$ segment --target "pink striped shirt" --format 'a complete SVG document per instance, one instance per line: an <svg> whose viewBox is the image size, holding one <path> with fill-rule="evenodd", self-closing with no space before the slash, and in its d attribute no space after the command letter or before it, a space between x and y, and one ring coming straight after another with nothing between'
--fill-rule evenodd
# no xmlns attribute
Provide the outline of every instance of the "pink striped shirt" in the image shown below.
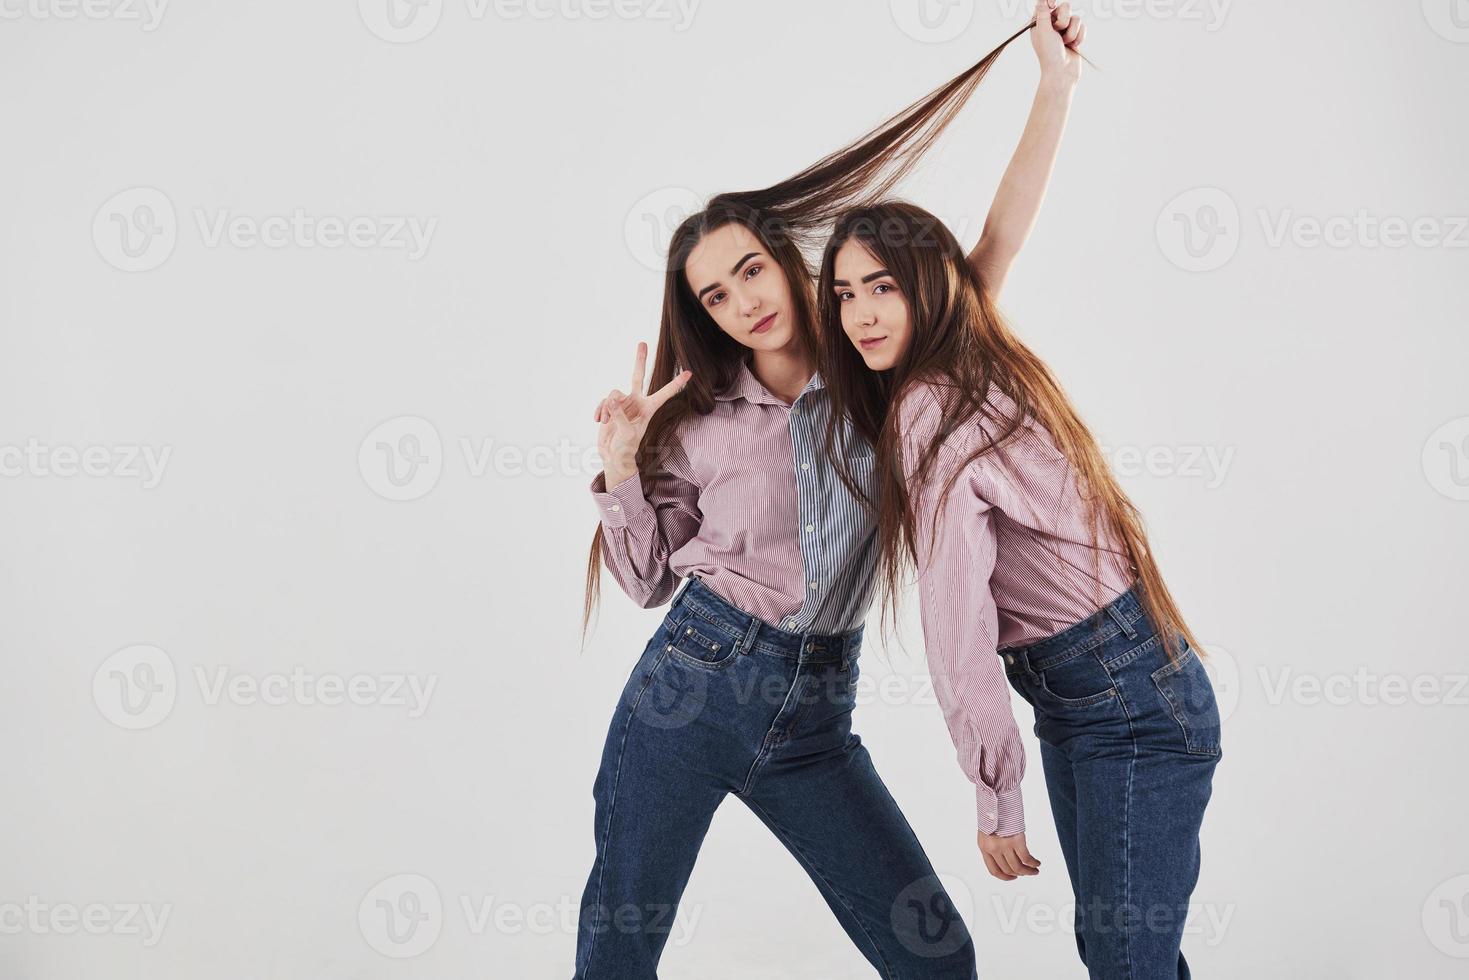
<svg viewBox="0 0 1469 980"><path fill-rule="evenodd" d="M914 487L921 615L926 649L938 699L965 774L975 783L978 826L983 832L1010 835L1024 830L1021 784L1026 758L1009 700L1009 688L999 650L1045 639L1091 616L1132 584L1126 558L1094 549L1075 472L1043 428L1033 423L1022 426L1010 440L964 466L963 461L998 427L994 421L975 417L957 427L943 444L924 487ZM920 454L937 431L940 419L951 414L942 403L948 387L932 383L916 386L898 407L905 473L912 484ZM937 501L950 476L963 467L940 513ZM990 404L1008 414L1014 402L993 391ZM939 524L935 544L929 545L934 518Z"/></svg>
<svg viewBox="0 0 1469 980"><path fill-rule="evenodd" d="M760 383L745 360L728 389L716 395L712 413L685 418L665 451L662 468L646 480L636 474L608 492L602 472L590 484L603 526L605 564L628 595L645 608L667 602L683 577L696 574L717 594L775 627L797 633L839 633L861 626L871 602L877 553L874 518L841 482L818 445L830 412L830 396L819 374L814 374L794 403L787 404ZM875 498L875 457L865 440L854 438L848 462L860 488Z"/></svg>

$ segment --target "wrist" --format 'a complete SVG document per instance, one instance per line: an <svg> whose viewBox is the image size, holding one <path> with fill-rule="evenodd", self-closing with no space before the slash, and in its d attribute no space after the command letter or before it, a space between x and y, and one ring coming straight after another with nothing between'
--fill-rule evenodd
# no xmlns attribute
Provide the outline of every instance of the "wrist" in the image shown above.
<svg viewBox="0 0 1469 980"><path fill-rule="evenodd" d="M609 493L638 473L636 464L632 462L615 461L604 464L604 473L605 485Z"/></svg>
<svg viewBox="0 0 1469 980"><path fill-rule="evenodd" d="M1079 75L1066 67L1056 67L1042 70L1038 86L1038 94L1064 98L1069 98L1074 92L1079 80Z"/></svg>

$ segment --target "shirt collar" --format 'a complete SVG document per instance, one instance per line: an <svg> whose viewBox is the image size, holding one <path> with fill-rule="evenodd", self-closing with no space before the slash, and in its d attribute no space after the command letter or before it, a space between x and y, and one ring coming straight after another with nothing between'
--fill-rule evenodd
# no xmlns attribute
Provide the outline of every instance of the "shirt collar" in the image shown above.
<svg viewBox="0 0 1469 980"><path fill-rule="evenodd" d="M742 359L738 372L727 390L714 396L717 401L728 401L741 398L756 404L773 404L789 407L786 403L768 390L754 375L749 366L747 359ZM812 391L824 389L825 385L818 370L812 376L803 390L802 395Z"/></svg>

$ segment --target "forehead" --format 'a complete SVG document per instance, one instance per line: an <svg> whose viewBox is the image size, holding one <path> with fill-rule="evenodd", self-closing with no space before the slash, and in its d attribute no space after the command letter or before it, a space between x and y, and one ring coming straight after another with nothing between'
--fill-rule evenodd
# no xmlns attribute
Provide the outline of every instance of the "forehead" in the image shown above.
<svg viewBox="0 0 1469 980"><path fill-rule="evenodd" d="M849 281L853 281L881 267L879 260L875 258L863 243L855 239L848 239L838 250L834 259L834 272L836 278Z"/></svg>
<svg viewBox="0 0 1469 980"><path fill-rule="evenodd" d="M686 272L691 284L696 290L716 281L722 281L739 260L752 252L765 252L764 246L752 232L740 223L726 224L703 237L690 253L686 268Z"/></svg>

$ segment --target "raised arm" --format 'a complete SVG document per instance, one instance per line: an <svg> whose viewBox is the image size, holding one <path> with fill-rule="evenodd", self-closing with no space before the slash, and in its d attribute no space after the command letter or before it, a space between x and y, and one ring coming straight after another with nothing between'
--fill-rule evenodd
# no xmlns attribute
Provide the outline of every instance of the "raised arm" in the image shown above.
<svg viewBox="0 0 1469 980"><path fill-rule="evenodd" d="M968 257L992 296L998 298L1010 269L1033 229L1054 168L1081 65L1079 49L1086 36L1080 13L1071 12L1070 4L1039 0L1035 10L1036 26L1030 33L1042 73L1025 130L1001 181L978 243Z"/></svg>

